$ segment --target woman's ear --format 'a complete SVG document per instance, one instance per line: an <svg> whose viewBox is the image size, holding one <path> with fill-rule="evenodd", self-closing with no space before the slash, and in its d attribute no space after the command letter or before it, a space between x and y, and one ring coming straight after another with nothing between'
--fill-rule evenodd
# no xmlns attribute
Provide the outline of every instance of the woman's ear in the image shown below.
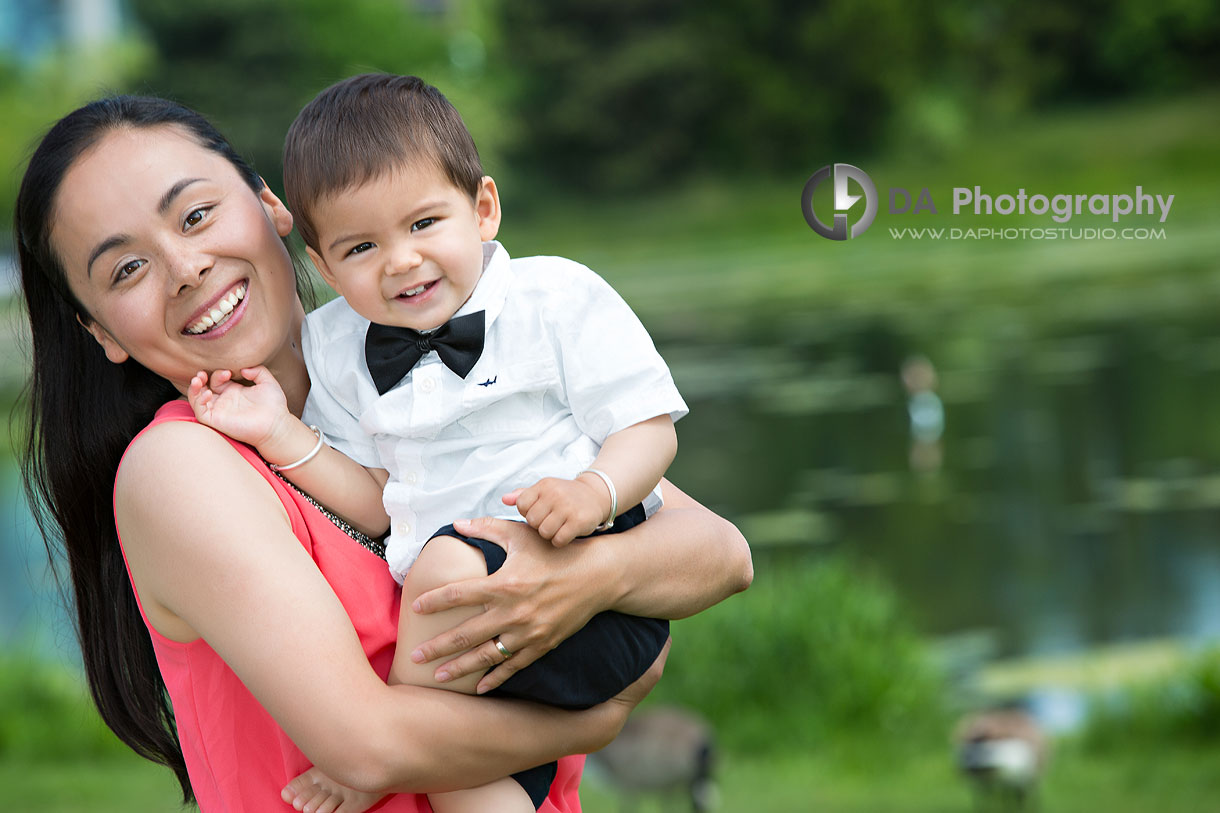
<svg viewBox="0 0 1220 813"><path fill-rule="evenodd" d="M492 240L496 237L501 220L501 209L495 180L489 176L483 176L475 200L475 209L481 240L486 241Z"/></svg>
<svg viewBox="0 0 1220 813"><path fill-rule="evenodd" d="M129 359L129 354L122 348L108 331L95 321L87 320L78 313L76 317L79 324L88 331L103 349L108 360L116 364L121 364Z"/></svg>
<svg viewBox="0 0 1220 813"><path fill-rule="evenodd" d="M293 225L293 218L290 212L280 199L273 193L264 181L262 189L259 193L259 197L276 228L278 234L282 237L286 237L291 233Z"/></svg>

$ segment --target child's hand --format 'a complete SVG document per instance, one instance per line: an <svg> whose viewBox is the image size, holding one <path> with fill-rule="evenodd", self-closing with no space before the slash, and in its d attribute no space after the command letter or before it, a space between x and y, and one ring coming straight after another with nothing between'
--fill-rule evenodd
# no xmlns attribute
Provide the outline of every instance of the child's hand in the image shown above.
<svg viewBox="0 0 1220 813"><path fill-rule="evenodd" d="M202 370L192 379L186 395L198 421L232 437L260 449L274 434L280 421L289 416L285 395L272 374L265 367L243 368L239 373L252 384L248 386L233 381L233 373L228 370L217 370L210 377Z"/></svg>
<svg viewBox="0 0 1220 813"><path fill-rule="evenodd" d="M606 520L610 509L610 496L603 486L577 479L544 478L528 488L514 491L501 498L506 505L515 505L522 516L544 538L549 540L557 547L565 546L575 538L588 535Z"/></svg>

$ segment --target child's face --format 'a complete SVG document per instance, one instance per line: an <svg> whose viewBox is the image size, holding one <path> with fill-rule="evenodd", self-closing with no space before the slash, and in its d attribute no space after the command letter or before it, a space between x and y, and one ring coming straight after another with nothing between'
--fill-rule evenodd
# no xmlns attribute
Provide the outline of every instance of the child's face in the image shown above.
<svg viewBox="0 0 1220 813"><path fill-rule="evenodd" d="M481 275L483 263L482 241L494 239L501 219L498 195L493 179L484 176L475 199L456 187L430 162L398 168L316 204L314 215L320 249L307 251L326 282L342 295L356 312L375 323L424 330L435 328L448 321L469 298Z"/></svg>

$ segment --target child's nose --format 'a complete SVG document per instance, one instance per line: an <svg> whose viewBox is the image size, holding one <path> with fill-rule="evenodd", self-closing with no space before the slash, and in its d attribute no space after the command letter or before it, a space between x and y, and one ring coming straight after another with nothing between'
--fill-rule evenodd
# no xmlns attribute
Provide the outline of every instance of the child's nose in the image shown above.
<svg viewBox="0 0 1220 813"><path fill-rule="evenodd" d="M392 274L401 274L409 272L420 265L423 259L420 253L407 244L395 248L391 255L388 272Z"/></svg>

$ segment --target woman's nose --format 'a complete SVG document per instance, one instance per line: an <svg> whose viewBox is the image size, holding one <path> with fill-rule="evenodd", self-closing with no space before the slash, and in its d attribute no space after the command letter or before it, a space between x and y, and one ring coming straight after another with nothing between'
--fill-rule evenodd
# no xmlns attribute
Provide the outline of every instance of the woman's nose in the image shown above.
<svg viewBox="0 0 1220 813"><path fill-rule="evenodd" d="M190 288L197 287L213 265L213 259L208 255L192 250L188 247L183 247L167 252L165 260L172 289L174 294L178 294Z"/></svg>

